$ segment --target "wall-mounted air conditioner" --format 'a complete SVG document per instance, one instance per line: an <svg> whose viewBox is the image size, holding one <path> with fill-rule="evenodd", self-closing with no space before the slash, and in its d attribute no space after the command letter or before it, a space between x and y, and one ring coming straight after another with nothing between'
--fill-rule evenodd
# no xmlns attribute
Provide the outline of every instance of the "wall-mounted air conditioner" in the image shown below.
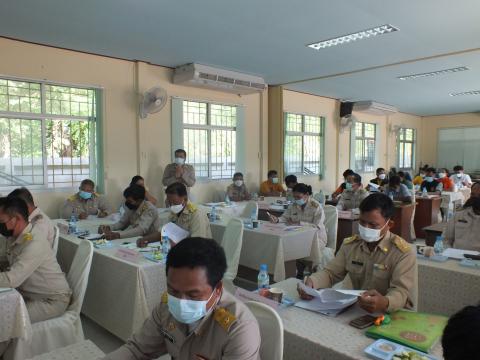
<svg viewBox="0 0 480 360"><path fill-rule="evenodd" d="M392 106L372 101L358 101L353 104L353 111L358 112L363 112L372 114L377 115L389 115L398 112L398 109Z"/></svg>
<svg viewBox="0 0 480 360"><path fill-rule="evenodd" d="M256 76L241 73L227 70L220 69L209 66L199 64L191 63L176 68L173 77L173 83L178 84L206 88L238 94L246 94L260 92L266 89L266 84L263 78Z"/></svg>

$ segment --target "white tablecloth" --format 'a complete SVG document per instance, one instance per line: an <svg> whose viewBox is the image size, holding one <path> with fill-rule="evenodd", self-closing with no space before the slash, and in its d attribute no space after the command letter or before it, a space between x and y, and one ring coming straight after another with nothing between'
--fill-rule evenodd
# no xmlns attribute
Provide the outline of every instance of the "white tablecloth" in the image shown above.
<svg viewBox="0 0 480 360"><path fill-rule="evenodd" d="M166 282L165 265L161 263L155 263L140 256L138 264L118 258L115 254L124 242L136 242L136 238L113 240L114 247L103 249L95 249L86 293L82 310L84 314L109 331L123 340L128 339L132 333L140 327L156 305L160 302L161 296L166 289ZM80 239L74 236L61 234L57 257L63 271L67 272L70 266ZM79 229L84 230L89 229L92 233L96 232L99 224L109 224L108 220L97 219L99 220L85 220L77 222Z"/></svg>
<svg viewBox="0 0 480 360"><path fill-rule="evenodd" d="M435 313L450 316L464 307L468 305L477 305L480 301L480 269L460 266L458 260L451 260L441 263L428 260L418 259L418 280L419 296L418 311L424 312Z"/></svg>
<svg viewBox="0 0 480 360"><path fill-rule="evenodd" d="M466 201L464 193L460 191L456 192L442 192L441 195L442 201L440 206L444 209L448 209L452 210L455 208L454 203L460 203L460 205L463 205Z"/></svg>
<svg viewBox="0 0 480 360"><path fill-rule="evenodd" d="M0 343L8 341L12 339L19 338L28 341L31 337L32 333L32 329L29 316L22 295L14 289L0 293Z"/></svg>
<svg viewBox="0 0 480 360"><path fill-rule="evenodd" d="M319 248L318 238L315 235L317 230L312 227L306 226L287 232L285 224L271 224L267 222L260 221L258 229L244 229L243 241L240 259L240 265L253 269L259 269L260 264L267 264L270 273L272 273L275 281L280 281L285 279L285 262L293 260L305 258L310 256L316 254L311 260L316 264L320 261L318 253L314 248ZM228 219L225 219L211 224L212 236L218 243L222 239Z"/></svg>
<svg viewBox="0 0 480 360"><path fill-rule="evenodd" d="M62 348L53 350L51 352L36 356L30 360L94 360L103 358L105 355L96 345L89 340L88 340Z"/></svg>
<svg viewBox="0 0 480 360"><path fill-rule="evenodd" d="M358 305L335 317L328 317L317 313L294 307L280 310L279 313L284 325L284 360L320 359L337 360L368 359L363 350L374 341L364 335L364 330L359 330L348 325L349 321L366 313ZM299 281L293 278L275 284L275 287L281 287L291 298L298 299L295 284ZM432 352L438 359L442 359L442 352L440 344L436 344Z"/></svg>

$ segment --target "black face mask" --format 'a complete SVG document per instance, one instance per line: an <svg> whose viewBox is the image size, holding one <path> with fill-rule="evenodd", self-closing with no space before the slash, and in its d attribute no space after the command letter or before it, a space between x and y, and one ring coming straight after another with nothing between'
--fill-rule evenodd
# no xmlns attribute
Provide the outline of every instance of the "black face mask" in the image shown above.
<svg viewBox="0 0 480 360"><path fill-rule="evenodd" d="M128 202L125 202L125 205L128 209L133 210L137 210L139 206L139 205L132 204Z"/></svg>
<svg viewBox="0 0 480 360"><path fill-rule="evenodd" d="M13 236L13 230L8 230L5 223L0 223L0 234L4 236L5 237L9 237Z"/></svg>

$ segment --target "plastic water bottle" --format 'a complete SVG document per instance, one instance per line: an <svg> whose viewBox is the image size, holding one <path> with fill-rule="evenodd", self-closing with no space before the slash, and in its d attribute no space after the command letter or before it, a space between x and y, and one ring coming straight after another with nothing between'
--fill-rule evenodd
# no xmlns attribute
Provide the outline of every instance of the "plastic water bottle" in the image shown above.
<svg viewBox="0 0 480 360"><path fill-rule="evenodd" d="M229 194L226 194L225 199L225 204L227 205L231 205L231 201L228 195Z"/></svg>
<svg viewBox="0 0 480 360"><path fill-rule="evenodd" d="M422 197L427 198L428 196L427 190L425 186L422 191Z"/></svg>
<svg viewBox="0 0 480 360"><path fill-rule="evenodd" d="M250 219L252 223L257 220L257 212L255 208L253 208L250 215Z"/></svg>
<svg viewBox="0 0 480 360"><path fill-rule="evenodd" d="M394 201L394 197L393 193L392 194L390 191L389 196L392 201Z"/></svg>
<svg viewBox="0 0 480 360"><path fill-rule="evenodd" d="M267 264L261 264L260 266L260 270L257 278L258 284L258 289L262 289L264 288L268 289L269 287L269 277L267 269Z"/></svg>
<svg viewBox="0 0 480 360"><path fill-rule="evenodd" d="M434 246L434 251L435 255L440 255L442 254L444 249L443 244L443 237L441 236L437 236L436 239Z"/></svg>
<svg viewBox="0 0 480 360"><path fill-rule="evenodd" d="M77 217L75 211L75 209L73 209L72 212L68 225L69 226L68 231L69 234L75 234L77 231Z"/></svg>
<svg viewBox="0 0 480 360"><path fill-rule="evenodd" d="M162 238L162 248L161 246L163 258L166 260L168 254L171 248L170 241L170 240L167 235Z"/></svg>
<svg viewBox="0 0 480 360"><path fill-rule="evenodd" d="M216 207L214 206L212 206L210 213L210 222L212 222L212 223L216 221Z"/></svg>
<svg viewBox="0 0 480 360"><path fill-rule="evenodd" d="M258 201L258 195L255 191L252 195L252 200L254 201Z"/></svg>

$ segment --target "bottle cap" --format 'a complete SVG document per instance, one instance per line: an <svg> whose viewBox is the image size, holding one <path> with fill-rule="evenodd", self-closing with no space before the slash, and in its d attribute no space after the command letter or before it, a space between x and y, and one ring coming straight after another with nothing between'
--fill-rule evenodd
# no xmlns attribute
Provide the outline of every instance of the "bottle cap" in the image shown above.
<svg viewBox="0 0 480 360"><path fill-rule="evenodd" d="M267 264L261 264L260 267L260 271L267 271Z"/></svg>

